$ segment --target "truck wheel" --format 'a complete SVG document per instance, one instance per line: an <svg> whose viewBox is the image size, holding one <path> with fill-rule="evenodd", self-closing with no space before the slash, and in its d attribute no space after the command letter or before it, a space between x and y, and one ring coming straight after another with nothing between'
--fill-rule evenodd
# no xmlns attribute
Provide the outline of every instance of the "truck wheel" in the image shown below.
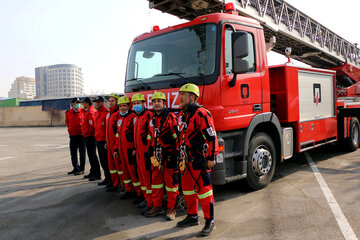
<svg viewBox="0 0 360 240"><path fill-rule="evenodd" d="M350 137L346 138L345 141L345 145L350 152L357 150L359 147L359 134L360 130L359 123L358 119L353 117L351 119L349 127L350 131Z"/></svg>
<svg viewBox="0 0 360 240"><path fill-rule="evenodd" d="M276 152L274 144L271 138L267 134L263 133L256 133L252 138L250 142L247 160L247 183L252 190L257 190L265 187L269 184L273 177L275 169L276 161Z"/></svg>

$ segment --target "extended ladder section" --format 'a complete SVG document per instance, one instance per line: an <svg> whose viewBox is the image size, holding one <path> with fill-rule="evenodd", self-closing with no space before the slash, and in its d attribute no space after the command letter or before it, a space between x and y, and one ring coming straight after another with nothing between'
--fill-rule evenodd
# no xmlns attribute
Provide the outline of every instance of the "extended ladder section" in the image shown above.
<svg viewBox="0 0 360 240"><path fill-rule="evenodd" d="M191 20L198 16L213 13L218 13L223 11L225 4L230 2L234 3L235 9L240 15L253 18L258 20L264 28L265 36L267 40L274 35L276 38L276 43L273 51L283 54L286 47L292 47L292 53L291 57L295 59L315 67L326 68L332 68L341 66L347 63L360 69L360 51L356 44L351 43L324 26L294 7L282 0L231 0L227 1L215 0L190 0L186 1L172 0L148 0L150 7L176 16L180 18ZM360 79L352 79L357 82Z"/></svg>

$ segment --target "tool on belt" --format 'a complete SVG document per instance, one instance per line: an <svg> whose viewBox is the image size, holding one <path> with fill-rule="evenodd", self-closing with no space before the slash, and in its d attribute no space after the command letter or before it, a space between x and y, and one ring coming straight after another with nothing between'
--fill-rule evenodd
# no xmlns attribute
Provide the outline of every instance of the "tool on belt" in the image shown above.
<svg viewBox="0 0 360 240"><path fill-rule="evenodd" d="M165 121L167 117L166 115L164 116L163 116L160 122L160 128L157 128L156 124L156 120L155 116L153 117L154 133L155 145L155 149L153 154L154 155L150 157L151 162L154 167L158 167L161 172L163 168L162 153L162 149L160 141L160 135Z"/></svg>

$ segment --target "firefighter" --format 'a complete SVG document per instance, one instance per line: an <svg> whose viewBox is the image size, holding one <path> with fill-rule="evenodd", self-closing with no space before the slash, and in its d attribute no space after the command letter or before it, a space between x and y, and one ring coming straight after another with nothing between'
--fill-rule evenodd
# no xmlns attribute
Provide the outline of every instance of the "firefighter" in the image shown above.
<svg viewBox="0 0 360 240"><path fill-rule="evenodd" d="M179 176L179 172L177 164L177 154L176 152L178 136L177 121L176 115L165 108L166 98L165 94L161 92L157 92L153 94L151 101L155 111L154 117L150 123L150 133L148 137L149 141L149 148L148 152L151 157L152 169L152 183L151 181L152 193L153 207L150 211L146 213L146 217L153 217L160 214L163 214L162 203L164 192L164 181L168 200L167 207L168 209L166 217L168 221L175 219L176 212L175 208L176 204L176 200L179 193L178 188Z"/></svg>
<svg viewBox="0 0 360 240"><path fill-rule="evenodd" d="M179 98L182 109L179 115L179 135L180 145L179 149L180 153L179 164L182 174L181 182L184 197L188 207L187 213L187 217L183 220L177 223L177 227L185 227L199 224L198 209L198 200L200 202L206 222L204 227L201 232L201 235L206 236L210 234L215 227L214 218L214 200L210 176L211 169L215 164L215 157L219 150L217 138L212 117L209 111L204 108L197 105L196 101L199 96L199 88L194 84L189 83L184 85L180 88L180 94Z"/></svg>
<svg viewBox="0 0 360 240"><path fill-rule="evenodd" d="M95 137L97 142L98 156L99 154L100 163L102 167L104 172L105 178L103 181L98 183L99 186L105 185L108 187L112 187L110 172L109 173L108 162L107 151L105 147L106 143L106 116L110 110L105 107L104 102L104 98L101 96L97 96L94 100L95 104L95 107L97 111L95 114Z"/></svg>
<svg viewBox="0 0 360 240"><path fill-rule="evenodd" d="M141 93L137 93L132 96L133 111L134 110L136 114L134 118L134 138L135 148L134 153L136 156L138 168L138 174L140 179L141 185L141 189L146 200L139 204L138 207L144 207L141 212L142 215L146 214L153 206L152 202L151 177L151 166L150 159L147 155L147 143L148 145L147 137L149 133L149 123L153 116L152 112L145 108L145 98Z"/></svg>
<svg viewBox="0 0 360 240"><path fill-rule="evenodd" d="M70 140L69 144L70 148L71 158L73 169L72 171L68 172L68 174L72 174L79 175L84 173L85 165L85 154L86 154L84 138L82 134L81 128L82 114L82 110L80 107L80 98L72 98L72 108L65 112L65 121L68 131ZM80 165L79 167L78 160L78 155L77 153L79 149Z"/></svg>
<svg viewBox="0 0 360 240"><path fill-rule="evenodd" d="M137 171L137 167L136 158L133 154L134 146L134 124L133 120L136 114L130 109L130 100L126 96L122 96L118 100L120 115L117 125L118 128L116 138L115 154L115 158L120 158L123 170L124 182L126 189L126 193L120 196L121 199L126 199L134 196L134 189L137 196L133 202L135 204L141 203L144 199L142 195L139 177Z"/></svg>
<svg viewBox="0 0 360 240"><path fill-rule="evenodd" d="M99 180L101 179L101 175L99 163L96 153L96 140L94 134L95 136L95 118L94 116L96 111L92 105L92 100L88 97L86 97L83 101L84 112L83 116L82 127L82 133L85 139L86 150L87 150L89 160L90 164L90 172L89 174L84 176L84 178L88 178L90 182L91 181Z"/></svg>
<svg viewBox="0 0 360 240"><path fill-rule="evenodd" d="M119 191L121 187L122 171L121 165L119 159L114 157L115 147L116 143L117 123L119 116L119 107L117 103L119 96L116 94L111 94L109 97L109 101L110 111L106 117L106 144L108 156L108 164L112 182L112 187L107 189L108 192L115 192Z"/></svg>

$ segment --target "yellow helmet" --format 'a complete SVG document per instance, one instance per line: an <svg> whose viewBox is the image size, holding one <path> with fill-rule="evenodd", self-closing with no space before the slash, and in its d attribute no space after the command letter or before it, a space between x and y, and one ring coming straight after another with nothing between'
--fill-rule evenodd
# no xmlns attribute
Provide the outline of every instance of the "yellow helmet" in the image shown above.
<svg viewBox="0 0 360 240"><path fill-rule="evenodd" d="M165 101L166 101L166 97L164 93L162 92L155 92L152 97L151 101L155 100L156 99L161 99Z"/></svg>
<svg viewBox="0 0 360 240"><path fill-rule="evenodd" d="M114 93L113 93L109 95L109 98L112 97L118 100L119 99L119 95L118 95Z"/></svg>
<svg viewBox="0 0 360 240"><path fill-rule="evenodd" d="M140 93L137 93L133 95L131 101L131 102L138 101L145 101L145 99L144 95Z"/></svg>
<svg viewBox="0 0 360 240"><path fill-rule="evenodd" d="M123 96L118 99L118 104L129 104L130 102L129 98L125 96Z"/></svg>
<svg viewBox="0 0 360 240"><path fill-rule="evenodd" d="M179 92L189 92L195 94L198 98L200 94L199 93L199 87L197 85L190 83L188 83L184 85L180 88Z"/></svg>

